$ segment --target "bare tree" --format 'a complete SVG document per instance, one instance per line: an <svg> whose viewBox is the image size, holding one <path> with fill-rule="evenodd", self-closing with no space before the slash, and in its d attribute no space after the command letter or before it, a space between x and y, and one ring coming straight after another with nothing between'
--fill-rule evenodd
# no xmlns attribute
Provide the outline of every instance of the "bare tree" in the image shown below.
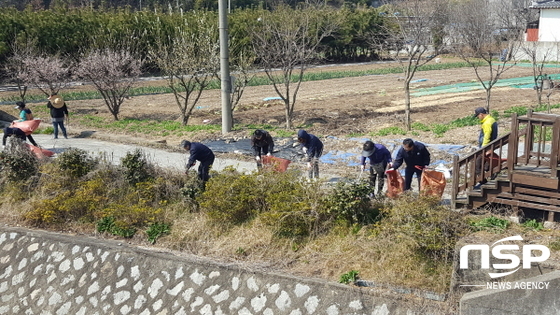
<svg viewBox="0 0 560 315"><path fill-rule="evenodd" d="M167 79L167 84L172 90L181 114L182 124L187 125L190 117L203 92L217 75L219 67L219 46L217 24L206 18L202 17L197 20L198 26L186 23L183 28L178 29L175 36L168 39L167 44L162 40L149 52L150 57L163 72Z"/></svg>
<svg viewBox="0 0 560 315"><path fill-rule="evenodd" d="M120 109L129 91L140 75L143 62L141 59L135 56L127 49L103 48L105 49L96 49L83 54L75 71L75 75L79 78L91 81L103 98L105 103L115 120L119 120Z"/></svg>
<svg viewBox="0 0 560 315"><path fill-rule="evenodd" d="M531 63L532 67L534 83L534 88L536 92L538 105L542 104L542 97L543 89L547 84L546 80L548 80L547 75L544 71L545 64L546 64L548 60L549 62L553 52L551 47L546 48L537 41L530 42L525 42L521 48L522 52L524 53ZM548 83L550 87L550 83L548 82Z"/></svg>
<svg viewBox="0 0 560 315"><path fill-rule="evenodd" d="M243 95L245 89L251 80L255 77L256 73L254 70L256 57L252 52L245 51L241 51L234 55L232 67L233 72L234 76L232 76L231 104L232 122L233 120L233 112L240 101Z"/></svg>
<svg viewBox="0 0 560 315"><path fill-rule="evenodd" d="M422 0L401 0L399 1L392 1L386 7L387 24L383 26L384 36L372 35L372 43L378 50L383 51L390 57L399 63L402 68L404 75L405 117L405 126L407 130L411 130L411 114L410 85L417 70L437 56L442 45L443 27L446 21L447 1L443 0L430 1Z"/></svg>
<svg viewBox="0 0 560 315"><path fill-rule="evenodd" d="M503 73L516 65L515 56L519 48L520 40L520 26L510 24L521 20L511 17L517 12L505 1L468 0L456 3L453 10L450 27L452 46L456 54L473 68L478 80L486 92L486 109L490 111L491 90L498 81Z"/></svg>
<svg viewBox="0 0 560 315"><path fill-rule="evenodd" d="M292 128L292 119L298 93L304 73L312 61L318 59L318 47L322 39L329 35L336 29L338 24L327 9L321 9L314 7L309 7L299 10L292 10L282 5L273 12L264 12L263 16L259 18L260 23L250 32L253 39L253 45L259 64L264 70L274 89L285 105L286 129Z"/></svg>

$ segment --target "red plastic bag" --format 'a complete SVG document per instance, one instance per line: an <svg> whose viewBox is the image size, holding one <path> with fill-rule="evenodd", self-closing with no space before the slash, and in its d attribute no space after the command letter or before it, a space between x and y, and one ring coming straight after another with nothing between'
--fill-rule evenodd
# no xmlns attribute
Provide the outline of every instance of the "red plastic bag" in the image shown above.
<svg viewBox="0 0 560 315"><path fill-rule="evenodd" d="M387 181L388 185L387 192L387 196L390 198L395 198L402 194L404 190L404 180L400 173L396 170L389 170L385 172L386 174Z"/></svg>
<svg viewBox="0 0 560 315"><path fill-rule="evenodd" d="M285 172L291 162L290 160L285 159L272 156L266 156L262 157L262 163L265 165L269 165L273 167L274 167L275 171L281 172Z"/></svg>
<svg viewBox="0 0 560 315"><path fill-rule="evenodd" d="M424 169L422 173L421 179L420 190L422 195L442 197L446 185L446 181L444 173L437 171L428 169Z"/></svg>
<svg viewBox="0 0 560 315"><path fill-rule="evenodd" d="M26 135L30 135L31 134L38 128L42 120L38 119L33 119L35 120L30 120L19 122L14 122L9 126L12 128L18 128L22 130Z"/></svg>
<svg viewBox="0 0 560 315"><path fill-rule="evenodd" d="M498 154L494 153L493 152L490 156L486 156L484 157L485 161L485 171L487 171L491 168L495 168L500 165L500 163L507 161L505 160L507 159L502 159Z"/></svg>
<svg viewBox="0 0 560 315"><path fill-rule="evenodd" d="M29 149L38 157L36 158L40 158L50 157L54 155L55 153L52 151L44 149L28 144L26 144Z"/></svg>

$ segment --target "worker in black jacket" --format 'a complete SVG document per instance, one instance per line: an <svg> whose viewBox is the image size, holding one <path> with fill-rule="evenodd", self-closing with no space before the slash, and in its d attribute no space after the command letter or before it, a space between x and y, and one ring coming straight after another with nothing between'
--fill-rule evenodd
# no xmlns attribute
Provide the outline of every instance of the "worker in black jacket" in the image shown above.
<svg viewBox="0 0 560 315"><path fill-rule="evenodd" d="M265 130L259 129L255 130L251 139L251 145L257 163L257 167L260 169L262 166L262 155L271 156L273 152L274 148L274 142L271 135Z"/></svg>
<svg viewBox="0 0 560 315"><path fill-rule="evenodd" d="M305 130L298 130L298 141L301 145L303 151L306 156L307 164L309 171L309 178L319 178L319 158L321 157L323 150L323 143L319 138L312 134L307 133Z"/></svg>
<svg viewBox="0 0 560 315"><path fill-rule="evenodd" d="M403 140L402 146L399 150L393 163L390 163L389 167L396 170L403 164L403 160L406 164L405 173L405 190L410 190L413 176L415 174L417 175L419 189L420 187L420 183L423 170L430 164L430 154L426 147L423 143L408 138Z"/></svg>
<svg viewBox="0 0 560 315"><path fill-rule="evenodd" d="M11 136L13 136L17 138L19 138L25 142L27 138L34 146L38 147L38 145L31 136L32 135L26 135L24 131L22 129L14 127L6 127L3 129L4 133L2 141L2 145L6 146L6 139Z"/></svg>
<svg viewBox="0 0 560 315"><path fill-rule="evenodd" d="M186 166L187 171L196 164L196 160L200 162L198 169L198 178L205 184L209 179L209 172L211 167L215 160L215 156L211 149L205 145L201 143L197 142L192 142L185 140L181 141L181 146L190 153L189 159Z"/></svg>

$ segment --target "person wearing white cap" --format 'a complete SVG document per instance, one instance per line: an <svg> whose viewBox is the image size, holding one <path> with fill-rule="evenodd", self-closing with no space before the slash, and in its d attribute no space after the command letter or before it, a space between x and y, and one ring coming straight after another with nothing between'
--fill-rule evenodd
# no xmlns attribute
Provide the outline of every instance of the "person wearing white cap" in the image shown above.
<svg viewBox="0 0 560 315"><path fill-rule="evenodd" d="M21 118L16 122L21 122L31 120L35 119L34 118L30 109L26 107L25 103L21 101L17 101L16 104L15 108L19 110L20 110L19 117ZM31 134L27 134L26 137L34 146L38 146Z"/></svg>
<svg viewBox="0 0 560 315"><path fill-rule="evenodd" d="M366 160L369 159L370 168L369 169L369 177L371 189L371 194L375 196L375 185L377 181L377 196L381 196L383 190L385 179L385 173L388 164L392 162L391 152L383 145L378 143L374 143L368 139L363 145L363 149L361 159L361 170L364 171L366 164Z"/></svg>
<svg viewBox="0 0 560 315"><path fill-rule="evenodd" d="M17 103L16 101L16 105L14 108L19 110L20 111L19 115L20 119L18 121L20 122L30 120L34 119L33 118L32 111L28 108L26 108L25 102L19 101Z"/></svg>
<svg viewBox="0 0 560 315"><path fill-rule="evenodd" d="M54 131L54 139L58 139L59 126L61 130L63 135L67 140L67 133L66 129L64 125L64 120L68 118L68 110L63 98L55 94L53 94L48 98L49 102L48 101L47 106L50 110L51 119Z"/></svg>

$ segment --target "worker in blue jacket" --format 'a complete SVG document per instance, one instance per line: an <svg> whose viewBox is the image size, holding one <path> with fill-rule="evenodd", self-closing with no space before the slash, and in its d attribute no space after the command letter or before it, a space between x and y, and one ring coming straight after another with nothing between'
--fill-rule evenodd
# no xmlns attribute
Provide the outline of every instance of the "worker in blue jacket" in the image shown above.
<svg viewBox="0 0 560 315"><path fill-rule="evenodd" d="M323 144L320 139L313 135L308 133L304 130L298 130L298 142L301 144L303 152L306 154L307 161L307 165L309 170L309 178L319 178L319 158L321 157L323 149Z"/></svg>
<svg viewBox="0 0 560 315"><path fill-rule="evenodd" d="M376 181L377 181L377 195L381 196L384 185L385 179L385 172L387 168L388 164L392 162L391 152L382 144L375 144L371 141L367 140L363 145L363 149L361 159L361 168L362 172L365 170L366 160L369 159L370 168L369 169L370 174L369 175L370 184L372 189L372 194L376 194L374 190Z"/></svg>
<svg viewBox="0 0 560 315"><path fill-rule="evenodd" d="M423 143L408 138L403 140L402 146L399 150L393 163L390 164L390 168L397 170L403 163L403 160L406 164L405 173L405 190L410 190L413 176L415 173L418 180L418 185L420 190L420 183L423 170L430 164L430 154L426 147Z"/></svg>
<svg viewBox="0 0 560 315"><path fill-rule="evenodd" d="M190 142L184 139L181 143L181 147L190 152L190 156L186 166L187 171L196 164L196 160L200 162L198 169L198 178L205 184L209 179L209 172L211 167L215 160L215 156L211 149L205 145L201 143L197 142Z"/></svg>

